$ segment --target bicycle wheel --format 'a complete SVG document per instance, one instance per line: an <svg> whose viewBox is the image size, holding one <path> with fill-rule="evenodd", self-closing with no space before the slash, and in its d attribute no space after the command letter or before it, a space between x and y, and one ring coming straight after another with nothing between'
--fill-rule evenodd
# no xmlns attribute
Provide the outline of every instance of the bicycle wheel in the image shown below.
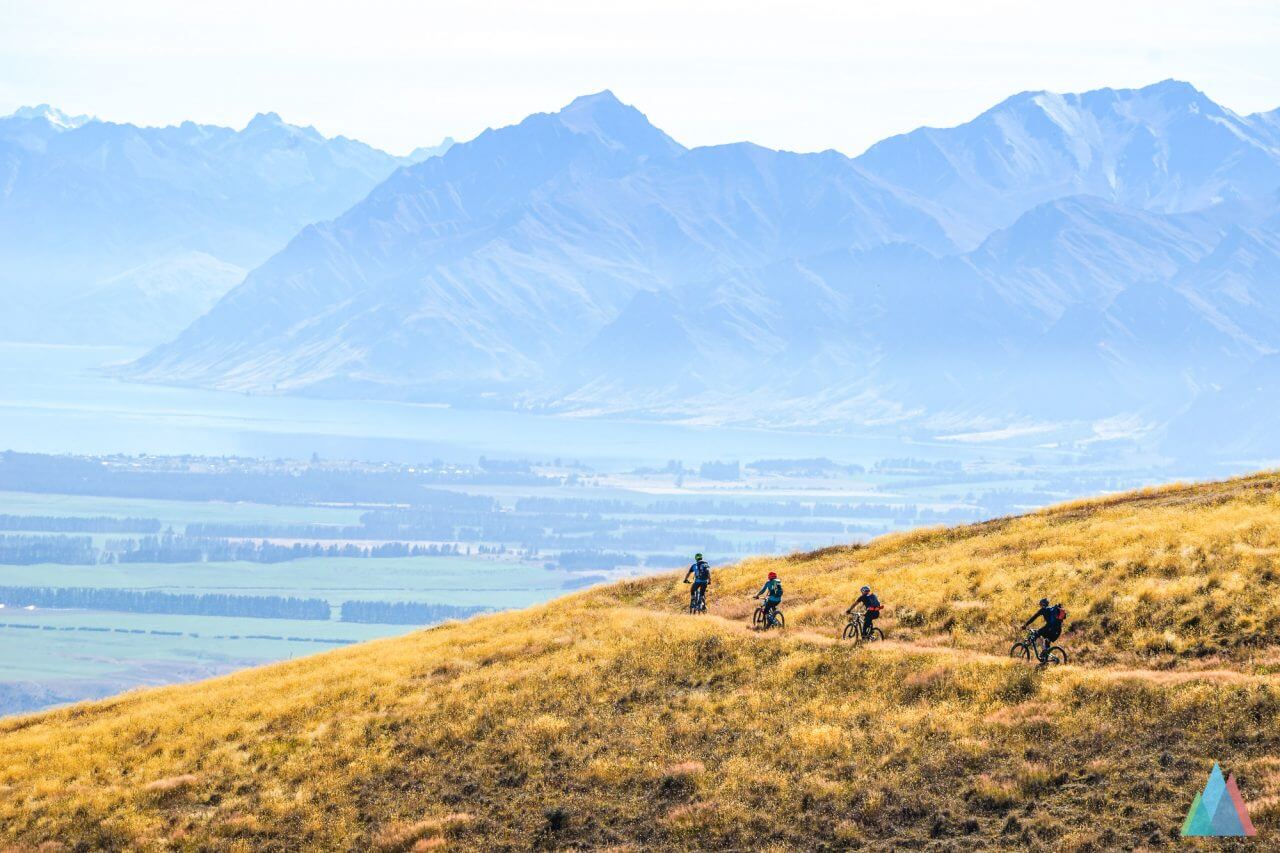
<svg viewBox="0 0 1280 853"><path fill-rule="evenodd" d="M753 627L758 629L764 627L764 611L763 607L757 607L753 614L752 623Z"/></svg>
<svg viewBox="0 0 1280 853"><path fill-rule="evenodd" d="M1032 651L1028 645L1024 642L1018 642L1011 647L1010 656L1024 660L1030 660L1032 656Z"/></svg>
<svg viewBox="0 0 1280 853"><path fill-rule="evenodd" d="M1061 647L1055 646L1051 646L1046 655L1045 663L1059 665L1067 663L1067 653Z"/></svg>
<svg viewBox="0 0 1280 853"><path fill-rule="evenodd" d="M849 639L854 638L856 639L859 633L857 624L854 622L850 622L845 627L842 634L842 639Z"/></svg>
<svg viewBox="0 0 1280 853"><path fill-rule="evenodd" d="M869 641L884 641L884 635L882 630L878 628L872 628L870 634L866 639Z"/></svg>
<svg viewBox="0 0 1280 853"><path fill-rule="evenodd" d="M785 628L785 618L782 612L778 611L775 611L773 623L772 627L780 628Z"/></svg>

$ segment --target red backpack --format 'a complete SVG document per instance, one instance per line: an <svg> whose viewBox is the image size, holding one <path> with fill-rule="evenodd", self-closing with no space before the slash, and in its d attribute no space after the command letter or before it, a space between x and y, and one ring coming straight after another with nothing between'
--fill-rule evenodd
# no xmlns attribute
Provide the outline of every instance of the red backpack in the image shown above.
<svg viewBox="0 0 1280 853"><path fill-rule="evenodd" d="M1067 612L1060 603L1054 606L1052 613L1053 612L1058 622L1061 623L1065 622L1067 616Z"/></svg>

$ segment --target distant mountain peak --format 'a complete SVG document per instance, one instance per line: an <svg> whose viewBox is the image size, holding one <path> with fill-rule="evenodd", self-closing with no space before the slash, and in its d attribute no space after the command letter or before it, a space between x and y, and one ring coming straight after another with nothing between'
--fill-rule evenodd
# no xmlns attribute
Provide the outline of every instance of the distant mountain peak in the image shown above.
<svg viewBox="0 0 1280 853"><path fill-rule="evenodd" d="M627 149L650 155L668 155L680 153L684 148L651 123L644 114L634 107L622 102L609 89L592 94L579 96L555 115L561 124L575 133L594 135L612 147Z"/></svg>
<svg viewBox="0 0 1280 853"><path fill-rule="evenodd" d="M42 119L58 129L73 129L95 120L91 115L69 115L50 105L46 103L33 106L22 106L8 117L28 120Z"/></svg>
<svg viewBox="0 0 1280 853"><path fill-rule="evenodd" d="M1130 101L1143 101L1184 104L1204 103L1212 105L1216 111L1222 109L1190 83L1171 78L1136 88L1119 88L1105 87L1078 93L1063 93L1046 90L1026 90L1013 95L986 110L973 121L978 122L985 118L993 117L1017 108L1033 106L1050 114L1062 108L1094 108L1101 102Z"/></svg>
<svg viewBox="0 0 1280 853"><path fill-rule="evenodd" d="M261 112L257 113L246 125L245 130L260 128L285 126L285 123L277 112L271 111L266 113Z"/></svg>
<svg viewBox="0 0 1280 853"><path fill-rule="evenodd" d="M1141 92L1179 94L1189 96L1202 97L1203 93L1190 82L1169 78L1136 90Z"/></svg>
<svg viewBox="0 0 1280 853"><path fill-rule="evenodd" d="M577 108L595 108L600 106L611 107L627 107L609 88L601 91L576 97L565 110Z"/></svg>
<svg viewBox="0 0 1280 853"><path fill-rule="evenodd" d="M257 113L245 127L242 133L249 135L265 135L269 137L288 136L306 138L316 142L323 142L327 138L313 127L309 126L305 127L291 124L285 121L275 112ZM344 137L334 137L334 140L342 140Z"/></svg>

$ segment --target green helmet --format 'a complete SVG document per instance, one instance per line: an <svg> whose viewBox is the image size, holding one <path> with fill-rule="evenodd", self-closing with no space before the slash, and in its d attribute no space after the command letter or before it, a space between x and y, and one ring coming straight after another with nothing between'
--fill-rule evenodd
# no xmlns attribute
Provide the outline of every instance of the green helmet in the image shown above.
<svg viewBox="0 0 1280 853"><path fill-rule="evenodd" d="M696 553L695 556L695 560L702 560L704 556L700 553Z"/></svg>

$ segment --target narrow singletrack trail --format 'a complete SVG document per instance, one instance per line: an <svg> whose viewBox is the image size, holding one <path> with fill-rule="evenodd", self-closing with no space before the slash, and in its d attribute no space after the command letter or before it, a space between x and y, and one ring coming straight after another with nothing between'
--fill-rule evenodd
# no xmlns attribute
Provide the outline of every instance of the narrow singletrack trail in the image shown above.
<svg viewBox="0 0 1280 853"><path fill-rule="evenodd" d="M625 608L646 615L674 619L695 619L702 623L714 625L728 632L757 638L761 641L796 642L829 647L843 645L858 653L877 654L924 654L969 662L983 662L1034 667L1032 663L1016 661L1007 654L933 643L887 639L883 641L858 645L841 638L837 630L806 627L791 627L761 631L750 625L750 617L727 617L711 611L695 616L682 611L656 610L640 607ZM1069 664L1050 667L1046 672L1078 673L1111 680L1140 680L1163 685L1198 682L1274 684L1277 676L1248 673L1220 666L1212 669L1148 669L1125 664L1090 666Z"/></svg>

